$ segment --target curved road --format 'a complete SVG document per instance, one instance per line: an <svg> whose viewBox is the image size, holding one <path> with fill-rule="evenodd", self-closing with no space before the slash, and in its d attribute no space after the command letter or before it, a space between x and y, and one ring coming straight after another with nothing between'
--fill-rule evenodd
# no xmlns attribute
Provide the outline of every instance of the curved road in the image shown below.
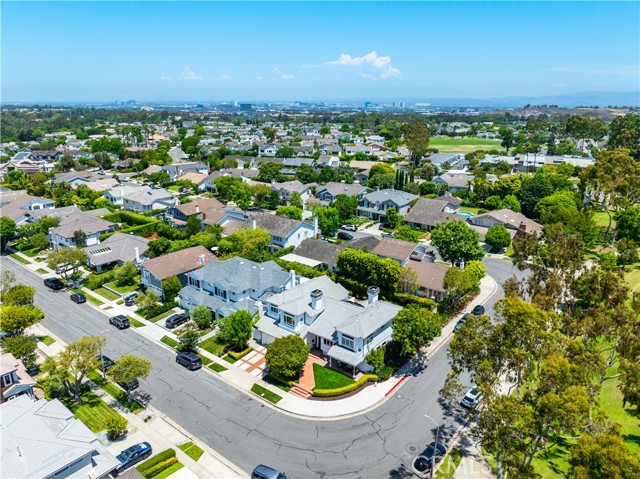
<svg viewBox="0 0 640 479"><path fill-rule="evenodd" d="M209 371L190 372L176 364L174 355L131 329L122 331L109 327L106 317L87 304L77 305L70 301L67 293L52 292L43 286L41 278L4 257L2 267L16 272L17 280L37 287L36 304L46 312L43 325L66 342L74 341L85 335L98 334L108 328L105 354L112 357L132 352L153 361L153 370L148 380L142 382L141 391L147 394L154 407L244 470L249 472L257 463L264 463L283 471L293 478L392 478L415 477L410 469L411 460L434 438L435 427L425 414L442 424L441 435L446 443L465 418L465 412L458 406L450 406L439 400L438 393L449 370L446 353L450 339L430 359L418 358L413 373L387 401L373 411L352 418L330 421L305 420L286 415L235 389ZM500 283L514 272L506 261L485 259L488 273ZM492 311L492 304L503 294L500 289L486 304L488 313Z"/></svg>

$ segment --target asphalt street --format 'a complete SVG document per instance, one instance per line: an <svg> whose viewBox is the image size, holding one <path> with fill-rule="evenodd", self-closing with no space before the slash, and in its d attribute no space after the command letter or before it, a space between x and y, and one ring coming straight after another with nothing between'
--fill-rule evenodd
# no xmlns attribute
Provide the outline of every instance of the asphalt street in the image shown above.
<svg viewBox="0 0 640 479"><path fill-rule="evenodd" d="M371 412L351 418L331 421L315 421L288 416L237 390L206 370L191 372L175 363L175 354L137 334L133 328L121 331L109 326L107 316L89 305L72 303L67 292L54 292L43 286L42 279L4 256L1 268L14 271L19 282L35 286L37 290L35 302L46 314L42 324L67 343L88 335L102 334L107 337L107 345L102 352L113 359L123 354L133 353L149 359L154 366L150 377L141 383L140 391L148 395L151 405L234 463L249 472L260 462L285 472L294 479L335 477L354 478L392 478L415 477L410 470L410 463L435 436L435 427L426 414L442 425L441 437L448 441L457 427L465 421L465 411L457 405L448 405L439 398L438 392L450 370L445 353L450 340L430 358L417 358L413 373L385 403ZM512 266L503 260L485 259L488 271L499 283L512 274ZM502 291L488 300L488 313Z"/></svg>

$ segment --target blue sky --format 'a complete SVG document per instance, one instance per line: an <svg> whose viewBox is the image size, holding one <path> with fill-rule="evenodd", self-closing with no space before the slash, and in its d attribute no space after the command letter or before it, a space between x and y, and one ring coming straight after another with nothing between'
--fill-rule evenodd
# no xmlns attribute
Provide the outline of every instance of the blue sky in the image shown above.
<svg viewBox="0 0 640 479"><path fill-rule="evenodd" d="M486 98L525 95L532 96L591 91L638 91L640 79L640 3L636 2L531 2L443 2L267 3L179 2L46 2L2 2L2 101L102 101L133 98L140 100L313 100L421 97L467 97Z"/></svg>

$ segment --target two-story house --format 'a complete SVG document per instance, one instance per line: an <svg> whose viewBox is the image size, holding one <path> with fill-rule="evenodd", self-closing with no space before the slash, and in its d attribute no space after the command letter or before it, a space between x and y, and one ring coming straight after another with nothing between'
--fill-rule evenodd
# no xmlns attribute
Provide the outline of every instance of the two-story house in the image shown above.
<svg viewBox="0 0 640 479"><path fill-rule="evenodd" d="M205 305L212 311L216 319L228 316L232 313L239 310L248 310L253 316L257 311L256 301L268 294L278 293L299 283L294 272L286 273L273 261L258 263L240 257L236 257L225 261L214 261L207 263L204 267L186 274L187 284L179 293L181 306L188 311L199 305Z"/></svg>
<svg viewBox="0 0 640 479"><path fill-rule="evenodd" d="M397 214L405 215L408 211L411 202L420 197L416 195L402 191L391 189L385 189L372 192L364 195L361 200L357 210L358 215L367 217L375 220L379 220L383 221L386 216L386 210L391 207L395 207Z"/></svg>
<svg viewBox="0 0 640 479"><path fill-rule="evenodd" d="M281 203L284 205L288 205L290 200L291 194L295 192L299 193L304 207L307 201L312 195L312 189L316 186L315 183L303 184L298 180L294 180L280 183L272 182L271 185L271 189L279 192L281 199Z"/></svg>
<svg viewBox="0 0 640 479"><path fill-rule="evenodd" d="M396 305L378 299L379 287L369 287L367 301L360 303L350 300L348 292L342 285L335 283L326 276L319 276L292 288L264 299L258 309L260 318L254 327L254 339L264 345L271 343L274 339L294 334L299 335L313 348L321 350L328 358L332 367L346 369L353 377L359 371L371 371L371 366L364 361L367 354L391 340L393 319L402 308Z"/></svg>
<svg viewBox="0 0 640 479"><path fill-rule="evenodd" d="M464 219L465 221L465 217L457 214L461 204L461 200L447 193L445 196L434 198L421 198L411 207L409 211L404 217L404 222L413 228L429 231L435 227L440 222Z"/></svg>
<svg viewBox="0 0 640 479"><path fill-rule="evenodd" d="M279 148L278 145L272 144L267 144L262 146L261 146L258 151L259 155L268 156L275 156Z"/></svg>
<svg viewBox="0 0 640 479"><path fill-rule="evenodd" d="M31 399L35 399L33 388L36 382L28 373L22 362L14 357L11 353L1 353L0 358L0 373L2 382L1 386L0 403L17 398L18 396L25 395Z"/></svg>
<svg viewBox="0 0 640 479"><path fill-rule="evenodd" d="M313 223L291 219L287 217L264 213L255 212L249 213L248 224L252 229L259 228L265 229L271 235L271 248L273 251L292 246L297 246L304 240L308 238L314 238L318 236L319 232L317 217L313 217Z"/></svg>
<svg viewBox="0 0 640 479"><path fill-rule="evenodd" d="M53 210L55 207L55 202L51 199L39 197L35 197L28 194L23 190L20 190L3 193L0 197L0 216L9 218L19 225L31 220L31 212L43 210Z"/></svg>
<svg viewBox="0 0 640 479"><path fill-rule="evenodd" d="M162 188L152 189L147 187L146 189L139 190L125 197L122 206L124 210L140 213L169 208L176 205L178 202L177 198L168 191Z"/></svg>
<svg viewBox="0 0 640 479"><path fill-rule="evenodd" d="M151 189L148 185L142 185L135 183L121 183L120 185L113 187L109 189L103 193L103 197L107 198L112 204L122 206L124 205L124 199L132 195L141 191L147 191Z"/></svg>
<svg viewBox="0 0 640 479"><path fill-rule="evenodd" d="M114 231L115 227L114 223L95 217L90 214L83 212L78 213L73 213L62 217L59 225L49 229L48 237L51 247L57 250L64 247L79 247L77 231L84 233L84 246L92 246L100 243L100 235Z"/></svg>
<svg viewBox="0 0 640 479"><path fill-rule="evenodd" d="M342 182L329 182L322 186L317 187L316 196L321 201L329 203L335 201L338 195L345 195L351 197L356 197L359 201L370 190L364 186L358 183L349 184Z"/></svg>
<svg viewBox="0 0 640 479"><path fill-rule="evenodd" d="M161 166L161 171L168 174L171 180L171 181L175 181L180 177L186 173L193 172L205 175L209 174L208 166L200 162L189 162L185 163L181 163L165 165Z"/></svg>
<svg viewBox="0 0 640 479"><path fill-rule="evenodd" d="M216 259L214 255L208 250L202 246L196 246L171 253L148 260L141 263L141 275L142 283L146 289L154 291L159 297L164 297L162 281L170 277L175 276L178 278L183 286L187 284L187 273L191 272L206 265L209 262Z"/></svg>

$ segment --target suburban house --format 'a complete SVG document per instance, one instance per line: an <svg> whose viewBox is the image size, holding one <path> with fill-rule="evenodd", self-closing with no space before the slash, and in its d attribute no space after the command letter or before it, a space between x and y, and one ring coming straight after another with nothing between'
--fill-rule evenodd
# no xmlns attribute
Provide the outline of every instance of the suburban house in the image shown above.
<svg viewBox="0 0 640 479"><path fill-rule="evenodd" d="M92 246L100 243L100 235L114 231L115 227L114 223L96 217L88 213L80 212L61 217L60 225L49 229L49 242L52 248L57 250L63 247L72 247L79 246L76 242L74 235L77 231L83 232L86 237L86 246Z"/></svg>
<svg viewBox="0 0 640 479"><path fill-rule="evenodd" d="M314 238L304 240L295 248L293 252L281 257L285 261L297 262L316 269L330 269L337 272L337 258L341 251L347 248L361 249L365 251L371 251L381 240L377 237L372 235L368 235L361 238L357 238L351 241L338 244L331 243Z"/></svg>
<svg viewBox="0 0 640 479"><path fill-rule="evenodd" d="M140 191L147 191L151 189L149 186L137 184L138 183L122 183L119 185L111 188L103 193L103 196L109 200L112 204L122 206L124 205L124 200L131 195Z"/></svg>
<svg viewBox="0 0 640 479"><path fill-rule="evenodd" d="M255 315L258 309L255 302L264 296L280 292L297 284L298 280L294 272L288 273L282 270L278 264L273 261L258 263L239 257L235 257L225 261L211 261L202 268L186 274L187 283L179 293L181 306L188 311L199 305L205 305L213 312L216 319L227 316L236 311L244 309Z"/></svg>
<svg viewBox="0 0 640 479"><path fill-rule="evenodd" d="M308 199L312 197L312 189L316 183L304 184L297 180L279 183L271 182L271 189L278 191L281 197L281 201L283 205L288 205L290 200L291 194L295 192L299 193L301 197L303 205L305 204Z"/></svg>
<svg viewBox="0 0 640 479"><path fill-rule="evenodd" d="M386 210L390 207L394 207L399 214L404 215L408 212L410 203L420 197L416 195L402 191L391 189L385 189L383 190L374 191L363 196L357 209L357 214L371 219L383 221L386 216Z"/></svg>
<svg viewBox="0 0 640 479"><path fill-rule="evenodd" d="M278 145L272 144L267 144L262 146L261 146L258 151L259 155L268 156L275 156L279 148Z"/></svg>
<svg viewBox="0 0 640 479"><path fill-rule="evenodd" d="M297 246L304 240L308 238L316 238L319 232L317 221L317 217L313 217L313 223L291 219L287 217L264 213L255 212L249 214L248 224L252 229L259 228L265 229L271 236L271 244L273 251L291 246Z"/></svg>
<svg viewBox="0 0 640 479"><path fill-rule="evenodd" d="M438 302L442 301L446 295L445 289L443 284L446 271L449 269L447 266L427 261L410 261L407 266L416 273L416 280L418 287L416 295L428 298Z"/></svg>
<svg viewBox="0 0 640 479"><path fill-rule="evenodd" d="M328 358L331 367L345 370L353 376L359 371L371 371L372 367L365 362L365 355L390 341L392 332L392 320L402 308L396 305L378 299L379 288L375 287L368 288L368 301L360 303L350 300L348 291L341 285L333 282L329 277L323 275L309 280L295 287L265 298L258 308L260 318L254 327L254 339L263 345L267 345L277 338L295 334L304 339L312 348L321 350Z"/></svg>
<svg viewBox="0 0 640 479"><path fill-rule="evenodd" d="M100 442L91 430L78 419L57 398L50 401L43 399L35 401L24 395L0 405L0 428L2 435L0 450L2 461L2 476L8 478L35 478L58 479L71 478L106 479L119 463Z"/></svg>
<svg viewBox="0 0 640 479"><path fill-rule="evenodd" d="M28 216L30 216L29 221L34 222L39 222L43 217L62 218L68 216L75 213L82 213L82 211L76 204L68 206L50 209L50 208L31 211ZM96 210L90 210L85 213L95 216L94 211Z"/></svg>
<svg viewBox="0 0 640 479"><path fill-rule="evenodd" d="M363 153L367 155L371 155L373 152L371 146L361 145L344 145L344 150L345 154L350 155L354 155L358 153Z"/></svg>
<svg viewBox="0 0 640 479"><path fill-rule="evenodd" d="M41 162L45 161L50 162L58 162L63 155L63 153L57 150L32 150L29 156L29 160L30 159Z"/></svg>
<svg viewBox="0 0 640 479"><path fill-rule="evenodd" d="M165 165L161 166L161 171L168 174L171 181L176 181L180 177L186 173L193 172L205 175L209 174L208 166L200 162L187 162L185 163L181 163Z"/></svg>
<svg viewBox="0 0 640 479"><path fill-rule="evenodd" d="M462 171L455 171L451 170L433 178L433 183L446 185L449 189L449 191L454 192L469 189L475 178L472 174Z"/></svg>
<svg viewBox="0 0 640 479"><path fill-rule="evenodd" d="M204 224L216 224L224 215L223 209L224 205L214 198L200 198L195 201L188 203L173 206L166 211L165 216L170 223L179 226L184 226L190 216L197 215L199 220ZM215 223L207 222L207 219L211 220L215 219Z"/></svg>
<svg viewBox="0 0 640 479"><path fill-rule="evenodd" d="M428 157L426 160L435 166L439 172L445 169L450 169L462 164L461 162L466 161L463 154L455 153L437 153Z"/></svg>
<svg viewBox="0 0 640 479"><path fill-rule="evenodd" d="M524 235L534 233L540 234L543 226L520 213L517 213L507 208L504 209L496 210L481 214L469 219L469 223L474 226L488 229L490 227L496 225L502 225L509 230L514 230L517 234Z"/></svg>
<svg viewBox="0 0 640 479"><path fill-rule="evenodd" d="M100 272L104 269L114 266L121 266L125 261L133 260L138 266L142 260L147 259L146 254L149 240L139 236L120 233L117 232L106 239L101 243L83 248L88 257L88 266L93 269Z"/></svg>
<svg viewBox="0 0 640 479"><path fill-rule="evenodd" d="M31 399L35 399L33 387L37 382L28 373L25 367L21 361L15 358L12 354L3 352L0 356L0 368L2 380L0 399L0 403L4 403L5 401L12 400L24 394Z"/></svg>
<svg viewBox="0 0 640 479"><path fill-rule="evenodd" d="M345 195L351 197L356 197L360 200L369 190L368 188L358 183L349 184L340 182L329 182L317 188L316 196L319 200L327 202L333 202L338 195Z"/></svg>
<svg viewBox="0 0 640 479"><path fill-rule="evenodd" d="M146 289L154 291L159 297L164 297L164 293L162 285L162 281L172 276L177 276L183 286L187 284L187 279L186 274L197 269L202 267L209 262L216 259L214 255L201 245L167 254L145 261L141 263L141 275L142 283Z"/></svg>
<svg viewBox="0 0 640 479"><path fill-rule="evenodd" d="M31 212L42 210L53 210L55 207L55 202L51 199L39 197L35 197L28 194L23 190L19 190L3 193L0 197L0 216L8 218L12 220L18 225L30 220L31 216Z"/></svg>
<svg viewBox="0 0 640 479"><path fill-rule="evenodd" d="M396 261L402 266L406 266L412 257L416 259L420 260L426 251L425 246L395 238L383 237L380 241L370 252L383 259L392 259Z"/></svg>
<svg viewBox="0 0 640 479"><path fill-rule="evenodd" d="M162 188L156 189L147 188L141 189L125 197L122 205L124 210L142 213L155 210L164 209L174 206L178 203L177 198L168 191Z"/></svg>
<svg viewBox="0 0 640 479"><path fill-rule="evenodd" d="M461 204L461 200L446 193L445 196L434 198L421 198L415 203L404 217L404 222L413 228L429 231L434 228L437 224L444 221L461 220L466 220L466 217L457 214Z"/></svg>

